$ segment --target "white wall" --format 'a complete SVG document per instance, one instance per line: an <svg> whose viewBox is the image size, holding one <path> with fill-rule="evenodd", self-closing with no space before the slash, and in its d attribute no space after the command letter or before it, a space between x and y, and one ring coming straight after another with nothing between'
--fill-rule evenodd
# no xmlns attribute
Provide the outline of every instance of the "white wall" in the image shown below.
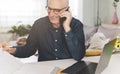
<svg viewBox="0 0 120 74"><path fill-rule="evenodd" d="M73 17L74 17L78 19L83 22L83 12L82 14L83 8L83 0L74 0L76 1L73 0L69 0L69 3L70 9L72 13Z"/></svg>
<svg viewBox="0 0 120 74"><path fill-rule="evenodd" d="M101 23L111 23L112 22L112 18L114 13L113 3L112 5L113 1L114 0L83 0L83 23L87 25L96 25L97 23L97 1L99 1L99 18L101 19ZM118 4L117 12L119 20L120 20L120 1ZM100 22L100 20L98 20L98 25Z"/></svg>
<svg viewBox="0 0 120 74"><path fill-rule="evenodd" d="M95 25L96 21L96 15L97 17L96 8L96 2L97 4L96 0L83 0L83 23L86 25Z"/></svg>
<svg viewBox="0 0 120 74"><path fill-rule="evenodd" d="M38 20L38 18L43 16L47 14L46 7L45 9L46 4L46 0L0 0L0 26L5 26L3 27L7 26L6 27L14 25L18 25L22 23L23 24L30 24L32 25L37 18Z"/></svg>
<svg viewBox="0 0 120 74"><path fill-rule="evenodd" d="M99 7L100 11L99 9L100 13L100 16L102 23L107 23L109 20L110 15L109 17L110 9L110 0L100 0L100 9Z"/></svg>

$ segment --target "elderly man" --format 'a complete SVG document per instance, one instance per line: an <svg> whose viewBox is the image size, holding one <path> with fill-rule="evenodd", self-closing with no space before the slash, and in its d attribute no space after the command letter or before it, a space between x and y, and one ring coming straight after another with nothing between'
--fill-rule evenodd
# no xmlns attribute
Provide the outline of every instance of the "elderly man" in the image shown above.
<svg viewBox="0 0 120 74"><path fill-rule="evenodd" d="M52 60L63 59L74 58L76 60L80 60L84 57L85 53L84 37L83 28L83 24L78 20L72 17L72 15L70 11L69 2L68 0L48 0L47 3L47 7L46 7L48 12L48 16L41 18L35 21L35 23L34 23L31 31L27 39L26 45L22 46L17 46L13 48L10 48L2 44L3 50L4 50L17 57L23 58L28 57L34 54L38 49L38 61L43 61ZM61 20L63 21L60 21Z"/></svg>

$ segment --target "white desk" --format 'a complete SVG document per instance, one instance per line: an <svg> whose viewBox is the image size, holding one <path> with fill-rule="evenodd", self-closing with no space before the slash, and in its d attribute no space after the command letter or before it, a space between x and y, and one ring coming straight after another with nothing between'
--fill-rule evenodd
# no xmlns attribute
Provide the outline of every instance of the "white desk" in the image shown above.
<svg viewBox="0 0 120 74"><path fill-rule="evenodd" d="M65 60L61 60L47 61L43 62L33 63L26 64L26 66L25 66L16 73L14 74L28 74L26 73L33 74L39 74L37 73L42 74L50 74L50 73L54 67L58 67L62 69L63 69L75 63L76 61L72 59L63 59ZM102 73L103 74L120 74L120 68L119 70L120 66L120 53L118 54L116 54L112 55L109 65ZM94 56L96 57L85 57L83 60L95 62L98 62L99 60L99 56Z"/></svg>

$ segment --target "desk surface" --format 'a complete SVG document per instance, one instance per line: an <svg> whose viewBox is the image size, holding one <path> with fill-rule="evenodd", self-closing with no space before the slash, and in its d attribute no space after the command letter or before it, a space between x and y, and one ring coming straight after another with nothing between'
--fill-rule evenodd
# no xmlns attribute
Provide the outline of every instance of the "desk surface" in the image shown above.
<svg viewBox="0 0 120 74"><path fill-rule="evenodd" d="M35 74L39 73L44 74L51 74L51 71L56 67L58 67L62 69L66 68L71 65L75 63L76 62L78 62L72 59L65 59L63 60L59 60L49 61L34 63L30 63L26 64L23 68L16 73L14 74L22 74L20 73L24 74L28 73L31 74ZM120 54L116 54L112 55L109 65L102 73L103 74L120 74L120 69L119 71L120 65ZM99 56L96 56L92 57L86 57L82 60L94 62L98 62L100 57Z"/></svg>

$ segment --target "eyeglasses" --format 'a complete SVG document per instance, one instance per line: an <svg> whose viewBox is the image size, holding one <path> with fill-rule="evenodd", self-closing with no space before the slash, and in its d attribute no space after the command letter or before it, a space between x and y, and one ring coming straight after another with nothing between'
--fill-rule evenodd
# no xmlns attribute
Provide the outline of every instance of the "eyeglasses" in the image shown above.
<svg viewBox="0 0 120 74"><path fill-rule="evenodd" d="M58 9L47 7L46 7L48 11L49 12L53 11L56 15L57 14L63 10L68 8L67 7L61 8L63 9Z"/></svg>

